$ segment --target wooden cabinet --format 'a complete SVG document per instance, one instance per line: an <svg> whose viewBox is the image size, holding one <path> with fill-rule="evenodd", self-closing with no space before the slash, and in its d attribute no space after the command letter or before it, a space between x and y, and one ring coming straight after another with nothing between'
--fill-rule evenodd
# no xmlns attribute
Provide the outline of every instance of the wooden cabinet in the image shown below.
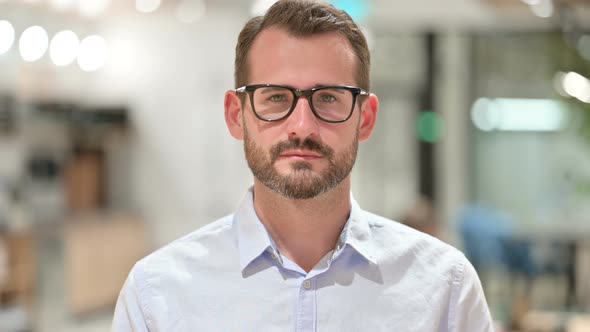
<svg viewBox="0 0 590 332"><path fill-rule="evenodd" d="M4 267L5 274L0 282L0 305L24 304L29 305L33 303L34 299L37 280L37 261L35 251L35 245L34 234L29 231L0 233L0 243L5 254Z"/></svg>
<svg viewBox="0 0 590 332"><path fill-rule="evenodd" d="M65 274L66 305L71 313L78 315L106 308L115 304L120 290L130 270L136 261L146 255L148 251L146 225L142 222L132 217L120 216L94 216L77 218L66 225L64 254Z"/></svg>

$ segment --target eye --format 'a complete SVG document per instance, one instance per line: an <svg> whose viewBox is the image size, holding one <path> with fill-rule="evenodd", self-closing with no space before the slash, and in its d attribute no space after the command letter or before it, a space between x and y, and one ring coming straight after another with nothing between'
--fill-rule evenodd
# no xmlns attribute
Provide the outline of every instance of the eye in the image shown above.
<svg viewBox="0 0 590 332"><path fill-rule="evenodd" d="M276 94L269 96L268 100L274 102L283 102L288 100L288 97L284 94Z"/></svg>
<svg viewBox="0 0 590 332"><path fill-rule="evenodd" d="M320 101L325 103L334 102L338 100L333 96L334 95L329 94L322 94L320 97Z"/></svg>

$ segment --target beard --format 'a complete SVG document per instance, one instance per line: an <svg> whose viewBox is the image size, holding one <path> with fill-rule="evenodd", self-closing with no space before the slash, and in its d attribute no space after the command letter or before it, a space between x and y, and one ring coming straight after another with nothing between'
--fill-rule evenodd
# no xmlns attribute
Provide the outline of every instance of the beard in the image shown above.
<svg viewBox="0 0 590 332"><path fill-rule="evenodd" d="M266 153L249 135L246 127L244 125L244 149L247 162L255 178L271 190L291 199L308 199L313 198L334 188L344 180L350 173L354 165L358 148L358 128L352 143L341 154L335 154L333 149L327 145L315 139L309 138L302 140L298 138L291 139L277 143ZM282 153L295 149L307 150L319 153L328 163L327 168L318 174L313 173L311 163L304 161L292 162L288 175L280 175L274 165L276 161Z"/></svg>

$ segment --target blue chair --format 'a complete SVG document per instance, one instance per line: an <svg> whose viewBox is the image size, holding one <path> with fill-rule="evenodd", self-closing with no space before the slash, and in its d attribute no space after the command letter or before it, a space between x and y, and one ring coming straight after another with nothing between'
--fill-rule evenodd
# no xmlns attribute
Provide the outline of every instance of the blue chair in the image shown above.
<svg viewBox="0 0 590 332"><path fill-rule="evenodd" d="M518 239L513 236L514 224L509 216L491 208L481 205L473 205L465 208L461 214L459 227L464 244L465 254L477 270L492 269L503 269L510 273L520 273L532 278L537 272L531 252L531 244L528 240Z"/></svg>

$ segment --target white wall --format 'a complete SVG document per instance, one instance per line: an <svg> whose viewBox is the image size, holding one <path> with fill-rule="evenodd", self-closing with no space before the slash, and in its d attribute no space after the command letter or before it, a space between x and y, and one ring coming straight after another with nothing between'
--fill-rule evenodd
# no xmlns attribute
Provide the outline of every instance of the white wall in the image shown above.
<svg viewBox="0 0 590 332"><path fill-rule="evenodd" d="M225 91L233 87L233 43L245 19L230 12L210 12L203 21L189 25L178 22L171 16L123 18L109 20L103 26L104 37L113 43L112 60L98 78L97 87L101 98L128 99L131 109L137 137L132 159L134 194L142 214L154 224L157 243L168 241L231 212L252 180L244 160L240 142L234 141L226 130L223 115L223 96Z"/></svg>

